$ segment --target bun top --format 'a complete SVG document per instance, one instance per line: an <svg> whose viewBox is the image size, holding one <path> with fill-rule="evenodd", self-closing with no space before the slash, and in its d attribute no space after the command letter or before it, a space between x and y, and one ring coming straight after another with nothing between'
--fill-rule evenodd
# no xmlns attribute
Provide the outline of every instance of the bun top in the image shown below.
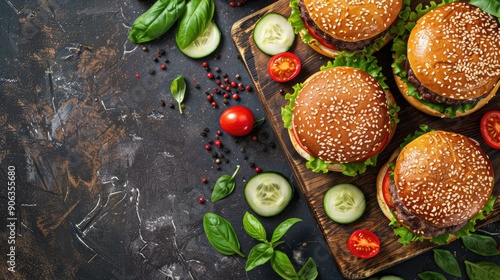
<svg viewBox="0 0 500 280"><path fill-rule="evenodd" d="M430 224L441 227L460 225L476 215L485 205L491 195L494 185L494 172L488 157L480 147L478 143L465 136L451 132L439 131L433 131L425 134L412 141L402 149L396 163L394 171L394 179L399 198L404 206L412 213L424 219Z"/></svg>
<svg viewBox="0 0 500 280"><path fill-rule="evenodd" d="M389 28L396 19L402 7L402 0L381 0L377 1L369 0L304 0L304 3L310 17L322 31L337 39L350 42L354 42L371 38L381 33Z"/></svg>
<svg viewBox="0 0 500 280"><path fill-rule="evenodd" d="M461 100L480 97L491 91L500 77L500 28L497 20L491 15L472 5L460 2L453 2L434 9L420 18L410 34L408 41L408 60L418 80L425 86L434 92L446 98Z"/></svg>
<svg viewBox="0 0 500 280"><path fill-rule="evenodd" d="M293 128L297 140L306 151L313 156L328 162L344 163L364 160L369 153L377 149L381 143L390 133L390 122L389 107L385 92L377 80L367 73L356 68L343 66L324 69L315 73L307 79L295 100L292 119Z"/></svg>

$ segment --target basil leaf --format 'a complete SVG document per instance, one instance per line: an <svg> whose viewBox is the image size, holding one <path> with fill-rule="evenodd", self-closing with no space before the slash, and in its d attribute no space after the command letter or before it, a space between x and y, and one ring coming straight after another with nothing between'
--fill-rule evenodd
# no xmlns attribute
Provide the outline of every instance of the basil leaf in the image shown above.
<svg viewBox="0 0 500 280"><path fill-rule="evenodd" d="M248 212L246 212L243 219L243 224L244 228L248 235L249 235L253 238L259 241L266 242L267 242L266 235L266 230L257 218Z"/></svg>
<svg viewBox="0 0 500 280"><path fill-rule="evenodd" d="M497 244L494 238L485 235L473 234L469 235L471 236L465 236L461 238L462 242L467 249L477 254L484 256L494 256L500 254L500 250L497 249Z"/></svg>
<svg viewBox="0 0 500 280"><path fill-rule="evenodd" d="M186 90L186 83L183 76L179 74L172 82L170 86L170 90L173 97L177 102L178 104L180 113L182 114L182 103L184 99Z"/></svg>
<svg viewBox="0 0 500 280"><path fill-rule="evenodd" d="M168 31L183 13L186 6L186 0L158 0L144 13L137 18L133 23L129 33L129 39L135 43L142 43L150 41L159 37Z"/></svg>
<svg viewBox="0 0 500 280"><path fill-rule="evenodd" d="M480 8L484 11L500 19L500 1L488 0L470 0L470 4L474 5Z"/></svg>
<svg viewBox="0 0 500 280"><path fill-rule="evenodd" d="M278 250L275 250L273 257L271 259L271 265L274 271L282 277L282 278L287 279L299 279L294 267L290 260L286 254Z"/></svg>
<svg viewBox="0 0 500 280"><path fill-rule="evenodd" d="M183 16L181 17L178 29L176 35L176 40L177 46L181 49L185 49L203 33L207 28L211 20L212 20L215 8L214 0L190 0L186 6L186 10Z"/></svg>
<svg viewBox="0 0 500 280"><path fill-rule="evenodd" d="M417 274L417 275L420 279L425 280L446 280L446 277L441 274L437 272L431 271L426 271L422 272Z"/></svg>
<svg viewBox="0 0 500 280"><path fill-rule="evenodd" d="M238 166L237 164L237 168L235 172L234 172L232 176L227 175L223 175L219 177L215 184L211 197L212 202L215 202L224 198L231 194L234 190L235 186L235 176L240 168L239 164Z"/></svg>
<svg viewBox="0 0 500 280"><path fill-rule="evenodd" d="M466 260L464 261L465 265L467 276L472 280L476 280L495 279L500 279L500 266L492 262L486 261L480 261L475 263Z"/></svg>
<svg viewBox="0 0 500 280"><path fill-rule="evenodd" d="M216 250L222 254L227 255L231 255L235 253L242 257L244 257L240 250L240 244L236 234L232 226L229 221L218 215L214 213L209 212L204 215L203 221L203 225L204 231L210 243Z"/></svg>
<svg viewBox="0 0 500 280"><path fill-rule="evenodd" d="M275 243L282 238L284 234L288 231L291 226L298 222L300 222L303 220L296 218L290 218L284 221L280 224L278 226L274 231L272 236L271 243L273 244Z"/></svg>
<svg viewBox="0 0 500 280"><path fill-rule="evenodd" d="M434 260L437 265L446 272L452 275L459 277L461 277L461 272L460 268L456 259L451 253L450 251L441 249L434 249Z"/></svg>
<svg viewBox="0 0 500 280"><path fill-rule="evenodd" d="M318 272L316 264L312 258L309 258L300 270L299 269L298 275L300 279L311 280L316 279L318 275Z"/></svg>
<svg viewBox="0 0 500 280"><path fill-rule="evenodd" d="M248 255L248 257L245 268L246 271L249 271L257 266L264 264L272 258L274 251L274 249L268 244L264 243L260 243L258 244L252 248Z"/></svg>

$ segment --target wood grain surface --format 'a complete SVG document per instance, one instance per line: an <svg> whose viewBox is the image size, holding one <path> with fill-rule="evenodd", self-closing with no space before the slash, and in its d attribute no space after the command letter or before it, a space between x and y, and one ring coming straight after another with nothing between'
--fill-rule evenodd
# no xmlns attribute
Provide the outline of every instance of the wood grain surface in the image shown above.
<svg viewBox="0 0 500 280"><path fill-rule="evenodd" d="M428 242L415 242L403 247L398 241L392 230L388 225L389 221L382 213L377 203L375 180L380 167L386 162L391 152L398 147L404 138L415 131L420 124L426 124L432 128L456 132L477 139L492 161L496 173L494 195L498 198L500 193L500 150L493 150L484 143L479 131L479 120L487 110L500 109L500 99L497 95L485 107L471 115L454 119L442 119L426 115L411 107L400 94L395 84L390 67L392 62L390 44L380 51L376 55L398 104L401 108L399 115L400 120L394 139L379 157L378 164L374 167L369 167L366 173L353 178L337 173L314 173L305 167L305 162L294 149L281 119L281 108L289 103L284 97L284 92L293 92L292 87L295 83L302 82L327 62L328 58L321 56L307 46L298 38L290 51L298 55L303 63L302 71L293 81L281 84L273 81L267 74L267 63L270 57L257 49L252 39L252 31L256 21L268 12L277 12L286 16L290 15L289 1L281 0L244 18L234 24L231 31L235 43L252 78L268 119L296 177L299 187L304 194L329 246L331 253L345 277L353 279L368 277L382 270L419 254L435 246ZM367 210L360 220L348 225L340 225L330 220L324 212L322 201L325 191L332 186L344 182L352 183L362 188L367 200ZM381 239L381 251L376 257L369 259L360 259L353 256L347 249L347 240L353 231L362 228L374 231ZM495 210L482 224L491 223L500 220L500 199L496 200ZM414 1L414 5L421 1Z"/></svg>

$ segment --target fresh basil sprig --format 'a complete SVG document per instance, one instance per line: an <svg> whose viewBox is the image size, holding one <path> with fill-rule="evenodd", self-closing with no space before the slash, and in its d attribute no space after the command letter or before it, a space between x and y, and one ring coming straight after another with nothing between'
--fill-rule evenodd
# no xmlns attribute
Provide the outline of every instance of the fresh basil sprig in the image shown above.
<svg viewBox="0 0 500 280"><path fill-rule="evenodd" d="M240 250L240 244L237 236L232 225L224 218L214 213L209 212L204 215L203 221L203 225L204 231L210 243L216 250L222 254L226 255L230 255L237 254L242 257L244 257L243 253Z"/></svg>
<svg viewBox="0 0 500 280"><path fill-rule="evenodd" d="M494 262L486 261L472 262L464 260L465 266L468 277L472 280L498 279L500 279L500 266Z"/></svg>
<svg viewBox="0 0 500 280"><path fill-rule="evenodd" d="M178 75L172 82L170 86L170 90L173 97L177 102L178 104L180 113L182 114L182 103L184 99L186 90L186 83L184 79L183 75Z"/></svg>
<svg viewBox="0 0 500 280"><path fill-rule="evenodd" d="M441 249L435 249L433 250L434 254L434 260L437 265L446 272L454 276L461 277L462 275L460 268L456 259L451 253L450 251Z"/></svg>
<svg viewBox="0 0 500 280"><path fill-rule="evenodd" d="M137 18L133 23L129 33L129 39L135 43L142 43L150 41L159 37L168 31L183 13L186 6L186 0L158 0L144 13Z"/></svg>
<svg viewBox="0 0 500 280"><path fill-rule="evenodd" d="M467 249L479 255L484 256L492 256L499 255L500 251L497 247L497 243L493 237L484 235L476 234L472 234L469 236L465 236L461 238L462 242Z"/></svg>
<svg viewBox="0 0 500 280"><path fill-rule="evenodd" d="M418 277L423 280L446 280L446 277L443 275L437 272L431 271L425 271L417 274Z"/></svg>
<svg viewBox="0 0 500 280"><path fill-rule="evenodd" d="M241 165L237 165L237 167L235 171L232 176L228 175L223 175L217 179L214 188L212 192L211 199L212 202L215 202L224 198L231 194L234 190L235 186L235 177L239 170Z"/></svg>
<svg viewBox="0 0 500 280"><path fill-rule="evenodd" d="M246 232L253 238L261 242L254 246L249 253L245 269L247 271L264 264L270 261L272 267L275 272L285 279L302 279L306 280L315 279L318 274L317 268L312 258L309 258L302 268L297 272L287 255L282 251L275 249L278 245L284 243L281 239L294 224L301 221L301 219L295 218L290 218L280 223L276 229L274 230L270 241L266 239L267 234L263 226L257 218L250 213L246 212L243 219L243 225Z"/></svg>
<svg viewBox="0 0 500 280"><path fill-rule="evenodd" d="M185 49L202 34L207 28L213 17L215 9L215 5L213 0L190 0L187 4L185 14L181 17L178 28L176 34L176 40L177 46L181 49Z"/></svg>

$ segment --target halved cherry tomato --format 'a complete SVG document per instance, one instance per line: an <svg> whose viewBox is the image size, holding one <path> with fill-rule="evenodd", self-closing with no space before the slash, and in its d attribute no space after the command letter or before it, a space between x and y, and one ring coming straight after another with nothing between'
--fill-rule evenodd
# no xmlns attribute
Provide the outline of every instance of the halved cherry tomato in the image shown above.
<svg viewBox="0 0 500 280"><path fill-rule="evenodd" d="M500 110L493 110L484 114L481 120L480 129L482 136L487 144L491 147L495 149L500 149Z"/></svg>
<svg viewBox="0 0 500 280"><path fill-rule="evenodd" d="M378 236L374 233L368 230L360 229L353 232L348 241L348 247L351 253L357 257L362 258L369 258L373 257L379 253L380 247L380 242Z"/></svg>
<svg viewBox="0 0 500 280"><path fill-rule="evenodd" d="M268 70L270 77L274 80L278 82L286 82L291 80L296 77L299 73L301 69L301 62L299 58L294 54L290 52L283 52L278 54L271 57L268 63Z"/></svg>
<svg viewBox="0 0 500 280"><path fill-rule="evenodd" d="M239 105L237 106L232 106L226 109L221 115L219 121L221 128L227 133L234 136L243 136L249 134L252 130L255 122L255 118L253 112L248 108L244 106Z"/></svg>

